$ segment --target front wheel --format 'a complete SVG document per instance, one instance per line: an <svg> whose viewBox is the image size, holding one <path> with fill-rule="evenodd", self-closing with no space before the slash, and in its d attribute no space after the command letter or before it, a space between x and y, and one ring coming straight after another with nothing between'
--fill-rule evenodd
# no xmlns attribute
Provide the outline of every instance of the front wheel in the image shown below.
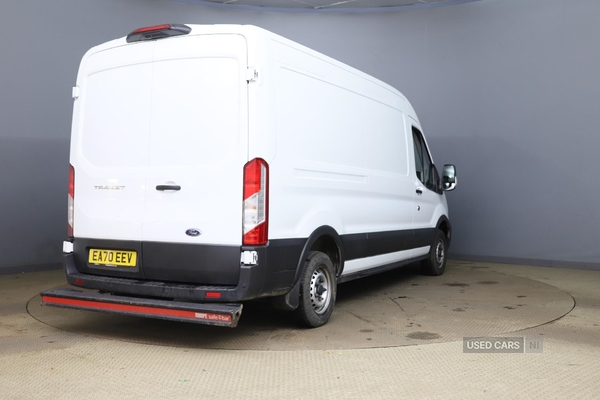
<svg viewBox="0 0 600 400"><path fill-rule="evenodd" d="M421 262L421 272L426 275L438 276L443 274L445 270L446 264L447 242L445 234L441 230L437 230L435 238L432 244L428 258Z"/></svg>
<svg viewBox="0 0 600 400"><path fill-rule="evenodd" d="M325 253L314 251L310 252L305 262L303 271L300 279L299 306L295 311L298 318L302 325L311 328L322 326L329 320L333 310L336 297L336 279L335 270L330 259Z"/></svg>

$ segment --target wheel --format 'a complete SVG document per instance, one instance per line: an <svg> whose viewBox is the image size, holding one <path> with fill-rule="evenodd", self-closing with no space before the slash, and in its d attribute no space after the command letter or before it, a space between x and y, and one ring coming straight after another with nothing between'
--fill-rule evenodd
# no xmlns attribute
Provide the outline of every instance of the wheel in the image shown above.
<svg viewBox="0 0 600 400"><path fill-rule="evenodd" d="M446 265L447 241L445 235L441 230L437 230L435 238L432 244L428 258L421 262L421 272L426 275L437 276L441 275L444 273Z"/></svg>
<svg viewBox="0 0 600 400"><path fill-rule="evenodd" d="M321 252L314 251L310 252L305 262L303 271L300 279L299 298L299 305L295 312L301 324L312 329L323 325L329 320L333 310L336 296L336 279L335 270L333 264L328 256Z"/></svg>

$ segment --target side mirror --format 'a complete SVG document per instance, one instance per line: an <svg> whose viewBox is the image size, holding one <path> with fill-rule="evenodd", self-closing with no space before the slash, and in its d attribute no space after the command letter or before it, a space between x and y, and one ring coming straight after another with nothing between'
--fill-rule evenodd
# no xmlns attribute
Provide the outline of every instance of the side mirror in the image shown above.
<svg viewBox="0 0 600 400"><path fill-rule="evenodd" d="M456 169L454 165L450 164L446 164L443 168L443 172L442 183L444 191L449 191L454 190L457 184Z"/></svg>

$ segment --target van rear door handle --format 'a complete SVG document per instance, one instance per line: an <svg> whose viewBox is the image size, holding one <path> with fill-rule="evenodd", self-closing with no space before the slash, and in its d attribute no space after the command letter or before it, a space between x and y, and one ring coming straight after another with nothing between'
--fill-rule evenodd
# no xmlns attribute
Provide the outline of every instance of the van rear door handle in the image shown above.
<svg viewBox="0 0 600 400"><path fill-rule="evenodd" d="M423 189L420 187L419 186L416 190L416 192L419 196L420 195L423 193Z"/></svg>
<svg viewBox="0 0 600 400"><path fill-rule="evenodd" d="M181 186L177 185L157 185L156 188L156 190L160 191L164 191L169 190L177 191L181 189Z"/></svg>

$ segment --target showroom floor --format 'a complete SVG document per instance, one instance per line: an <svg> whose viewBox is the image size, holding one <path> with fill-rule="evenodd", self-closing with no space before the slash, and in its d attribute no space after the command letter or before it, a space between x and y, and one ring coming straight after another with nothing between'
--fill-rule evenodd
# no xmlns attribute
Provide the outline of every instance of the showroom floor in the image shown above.
<svg viewBox="0 0 600 400"><path fill-rule="evenodd" d="M421 277L410 267L340 285L335 311L328 325L311 331L298 328L289 314L271 309L265 301L246 303L239 327L232 329L54 308L40 305L39 291L64 286L62 271L0 276L0 399L141 398L263 398L455 398L570 398L593 399L600 397L600 271L450 261L445 276ZM480 343L483 353L471 353L474 343ZM488 344L502 351L519 351L511 353L488 351Z"/></svg>

